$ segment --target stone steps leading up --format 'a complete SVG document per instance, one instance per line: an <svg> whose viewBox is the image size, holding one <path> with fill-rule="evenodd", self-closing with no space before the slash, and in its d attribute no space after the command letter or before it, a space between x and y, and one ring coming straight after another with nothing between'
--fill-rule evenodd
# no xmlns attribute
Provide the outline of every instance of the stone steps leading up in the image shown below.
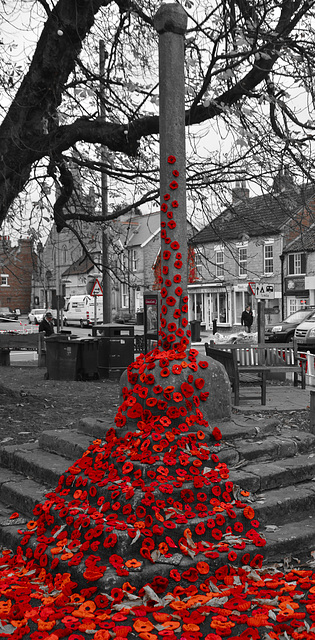
<svg viewBox="0 0 315 640"><path fill-rule="evenodd" d="M230 466L230 478L236 486L235 491L244 489L251 492L249 499L262 526L261 533L267 538L267 544L263 551L268 560L280 559L288 554L305 555L315 548L315 436L305 431L280 427L276 420L256 419L237 415L233 420L217 424L222 432L223 440L217 455ZM0 447L0 543L9 546L15 546L20 538L17 530L33 517L32 511L37 502L42 501L45 494L56 486L59 478L83 453L95 438L104 439L109 424L100 419L85 418L80 421L77 430L60 429L43 432L38 443ZM11 512L18 512L21 516L16 520L10 520Z"/></svg>

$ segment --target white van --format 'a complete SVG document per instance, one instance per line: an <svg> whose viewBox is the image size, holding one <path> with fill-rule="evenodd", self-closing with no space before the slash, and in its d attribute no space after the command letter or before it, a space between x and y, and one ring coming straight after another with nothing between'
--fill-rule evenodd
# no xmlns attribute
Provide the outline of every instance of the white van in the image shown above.
<svg viewBox="0 0 315 640"><path fill-rule="evenodd" d="M71 325L89 326L94 324L94 311L95 309L94 296L84 295L79 295L77 296L71 296L66 305L63 314L63 322L64 326ZM103 300L102 296L96 296L96 317L97 323L103 322Z"/></svg>

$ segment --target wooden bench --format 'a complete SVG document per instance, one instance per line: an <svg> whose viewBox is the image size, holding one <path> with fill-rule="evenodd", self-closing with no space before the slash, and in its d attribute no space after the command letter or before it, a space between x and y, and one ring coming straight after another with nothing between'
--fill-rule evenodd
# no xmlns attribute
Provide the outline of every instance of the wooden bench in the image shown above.
<svg viewBox="0 0 315 640"><path fill-rule="evenodd" d="M305 360L299 357L297 353L291 345L283 344L260 344L251 345L247 343L241 344L230 344L228 343L217 345L205 343L206 354L223 364L228 374L234 393L234 401L235 405L239 405L240 391L240 386L261 386L261 404L266 404L266 382L269 374L273 372L294 373L294 386L297 386L299 378L301 378L301 385L304 390L306 385L305 368ZM257 396L247 396L247 398L257 398Z"/></svg>
<svg viewBox="0 0 315 640"><path fill-rule="evenodd" d="M10 366L10 350L19 350L37 351L38 355L38 366L40 367L45 366L45 345L44 341L45 333L30 333L26 334L11 332L7 332L3 333L0 333L0 366Z"/></svg>

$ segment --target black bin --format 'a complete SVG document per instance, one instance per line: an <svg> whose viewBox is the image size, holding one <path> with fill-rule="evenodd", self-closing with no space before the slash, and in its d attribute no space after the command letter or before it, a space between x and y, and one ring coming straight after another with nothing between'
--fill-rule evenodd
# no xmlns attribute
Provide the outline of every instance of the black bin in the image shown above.
<svg viewBox="0 0 315 640"><path fill-rule="evenodd" d="M201 324L200 320L193 320L190 322L191 332L191 341L194 342L200 342L200 324Z"/></svg>
<svg viewBox="0 0 315 640"><path fill-rule="evenodd" d="M78 378L81 365L80 340L71 336L61 335L56 334L45 338L46 348L47 379L64 380L77 380Z"/></svg>
<svg viewBox="0 0 315 640"><path fill-rule="evenodd" d="M97 336L102 330L102 335L99 339L98 352L98 373L101 378L119 379L123 372L134 360L134 329L133 325L124 325L120 324L112 325L101 325L97 327Z"/></svg>
<svg viewBox="0 0 315 640"><path fill-rule="evenodd" d="M80 338L80 368L78 373L78 377L84 380L91 379L99 379L98 364L98 356L99 338L90 337L88 338Z"/></svg>

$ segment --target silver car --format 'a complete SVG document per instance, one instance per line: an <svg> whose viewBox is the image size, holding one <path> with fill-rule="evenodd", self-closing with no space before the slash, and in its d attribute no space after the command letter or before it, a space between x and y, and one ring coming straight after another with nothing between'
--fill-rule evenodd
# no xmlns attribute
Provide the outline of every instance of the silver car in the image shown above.
<svg viewBox="0 0 315 640"><path fill-rule="evenodd" d="M54 316L53 311L47 309L33 308L28 315L28 319L30 324L34 324L36 325L40 323L44 317L49 310L52 314ZM55 322L55 318L54 317L54 322Z"/></svg>

